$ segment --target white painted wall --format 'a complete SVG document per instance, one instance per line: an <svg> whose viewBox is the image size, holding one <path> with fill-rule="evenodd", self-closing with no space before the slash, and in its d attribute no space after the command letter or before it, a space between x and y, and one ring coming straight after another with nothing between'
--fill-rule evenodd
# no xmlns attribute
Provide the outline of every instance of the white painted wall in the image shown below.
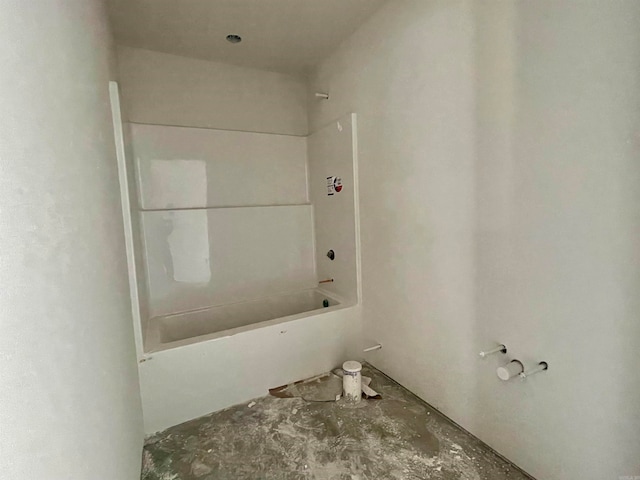
<svg viewBox="0 0 640 480"><path fill-rule="evenodd" d="M357 152L355 147L356 125L355 115L349 114L316 131L308 137L309 189L314 211L316 257L316 268L319 281L333 279L333 283L321 284L322 288L339 296L345 301L355 304L358 300L358 264L356 206L357 195L354 166ZM328 187L328 177L340 177L342 188L339 192ZM334 250L336 257L332 261L327 255L328 250Z"/></svg>
<svg viewBox="0 0 640 480"><path fill-rule="evenodd" d="M0 120L0 243L3 249L0 258L0 353L0 476L13 480L102 478L130 480L139 479L143 434L116 163L108 92L110 39L101 2L90 0L37 2L3 1L0 19L0 86L2 109Z"/></svg>
<svg viewBox="0 0 640 480"><path fill-rule="evenodd" d="M358 134L363 292L363 315L366 338L382 342L384 348L366 358L374 364L465 426L469 426L475 415L473 399L475 348L473 340L474 310L474 164L475 140L473 64L473 19L468 2L391 2L376 14L331 57L322 63L310 82L310 92L328 91L331 97L329 101L310 99L310 124L312 131L351 110L358 113Z"/></svg>
<svg viewBox="0 0 640 480"><path fill-rule="evenodd" d="M308 203L307 182L307 140L303 137L222 130L131 124L133 151L139 175L141 206L144 209L186 208L299 204Z"/></svg>
<svg viewBox="0 0 640 480"><path fill-rule="evenodd" d="M640 105L640 4L633 1L596 2L562 1L516 2L414 1L390 2L322 64L311 79L310 92L330 91L330 101L316 101L310 94L310 125L312 130L349 111L358 111L363 272L363 316L366 336L382 342L384 348L367 356L369 360L538 478L548 480L596 480L638 475L640 378L637 371L639 263L638 254L640 175L638 132ZM478 360L475 353L497 341L506 342L512 355L531 365L542 359L550 362L550 370L525 382L501 383L494 374L499 359Z"/></svg>
<svg viewBox="0 0 640 480"><path fill-rule="evenodd" d="M130 122L212 128L297 135L307 134L306 85L302 79L284 74L214 62L206 61L127 47L118 47L119 80L122 88L125 116Z"/></svg>
<svg viewBox="0 0 640 480"><path fill-rule="evenodd" d="M310 204L288 206L170 210L141 212L151 317L161 315L192 310L209 306L233 303L316 286L314 263L312 212Z"/></svg>
<svg viewBox="0 0 640 480"><path fill-rule="evenodd" d="M513 352L531 364L544 359L551 365L548 375L508 389L496 389L487 377L478 383L481 415L477 427L483 438L542 479L601 479L640 475L640 375L637 368L640 333L640 234L640 3L633 1L584 2L543 0L533 3L521 1L511 10L487 1L478 11L478 160L477 327L478 340L500 339L513 345Z"/></svg>

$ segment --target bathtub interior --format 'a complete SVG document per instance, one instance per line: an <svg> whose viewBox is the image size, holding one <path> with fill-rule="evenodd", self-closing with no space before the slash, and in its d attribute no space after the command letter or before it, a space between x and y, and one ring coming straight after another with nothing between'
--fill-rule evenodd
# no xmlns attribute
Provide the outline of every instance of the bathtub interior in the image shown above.
<svg viewBox="0 0 640 480"><path fill-rule="evenodd" d="M309 315L313 312L334 311L334 307L345 306L345 302L334 295L318 289L308 289L302 291L272 296L251 301L223 305L152 318L146 322L145 335L145 352L149 352L174 348L198 341L222 337L248 329L263 326L266 322L273 323L290 320Z"/></svg>

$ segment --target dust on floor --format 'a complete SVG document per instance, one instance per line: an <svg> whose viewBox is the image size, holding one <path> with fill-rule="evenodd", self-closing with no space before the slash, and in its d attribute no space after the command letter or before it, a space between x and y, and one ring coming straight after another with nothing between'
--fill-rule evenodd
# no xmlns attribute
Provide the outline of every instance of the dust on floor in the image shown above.
<svg viewBox="0 0 640 480"><path fill-rule="evenodd" d="M350 480L423 479L446 480L532 480L476 439L456 426L414 395L373 368L366 366L362 373L373 378L372 385L382 396L382 400L364 400L357 408L334 402L308 402L300 398L279 398L267 396L171 428L148 439L144 448L142 480L149 480Z"/></svg>

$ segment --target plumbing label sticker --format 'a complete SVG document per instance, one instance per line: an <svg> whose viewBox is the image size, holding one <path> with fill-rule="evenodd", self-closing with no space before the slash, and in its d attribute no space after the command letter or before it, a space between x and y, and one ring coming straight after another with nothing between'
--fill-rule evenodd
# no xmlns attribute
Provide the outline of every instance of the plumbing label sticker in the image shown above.
<svg viewBox="0 0 640 480"><path fill-rule="evenodd" d="M343 187L341 177L331 176L327 178L327 196L331 196L342 191Z"/></svg>

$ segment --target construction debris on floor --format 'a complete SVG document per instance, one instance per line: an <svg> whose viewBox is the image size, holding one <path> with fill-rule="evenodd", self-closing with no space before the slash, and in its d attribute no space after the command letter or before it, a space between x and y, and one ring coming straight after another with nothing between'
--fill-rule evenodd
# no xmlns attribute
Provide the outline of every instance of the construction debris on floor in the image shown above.
<svg viewBox="0 0 640 480"><path fill-rule="evenodd" d="M365 365L363 372L371 381L381 398L352 405L336 402L335 391L341 380L335 373L276 389L280 396L269 395L171 428L148 439L144 451L142 480L312 480L376 480L397 479L532 480L498 456L478 440L462 430L414 395L373 368Z"/></svg>
<svg viewBox="0 0 640 480"><path fill-rule="evenodd" d="M326 402L341 401L343 390L343 373L341 369L336 369L331 372L309 379L270 389L269 392L273 396L281 398L293 398L298 397L310 402ZM362 376L362 397L365 399L381 399L381 395L370 387L371 377Z"/></svg>

